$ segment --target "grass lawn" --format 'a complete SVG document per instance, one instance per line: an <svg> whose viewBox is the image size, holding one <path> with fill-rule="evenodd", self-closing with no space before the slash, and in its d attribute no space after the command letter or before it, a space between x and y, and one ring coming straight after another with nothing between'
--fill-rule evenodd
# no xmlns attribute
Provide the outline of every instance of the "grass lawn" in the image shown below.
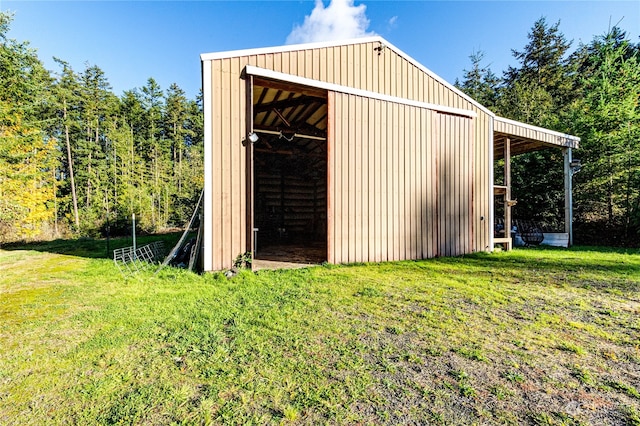
<svg viewBox="0 0 640 426"><path fill-rule="evenodd" d="M97 257L104 254L104 242L85 240L7 247L0 251L0 424L431 424L640 425L640 252L591 248L557 249L520 249L508 252L412 262L318 267L298 270L251 273L245 270L231 280L218 273L201 276L168 267L155 276L149 271L124 279L110 260Z"/></svg>

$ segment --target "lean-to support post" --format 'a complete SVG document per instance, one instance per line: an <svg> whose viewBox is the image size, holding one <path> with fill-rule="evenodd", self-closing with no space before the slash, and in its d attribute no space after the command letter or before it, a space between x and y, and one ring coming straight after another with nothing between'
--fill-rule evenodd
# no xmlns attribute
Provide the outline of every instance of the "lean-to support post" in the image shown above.
<svg viewBox="0 0 640 426"><path fill-rule="evenodd" d="M568 245L570 248L573 244L573 211L572 188L572 171L571 167L572 159L572 148L563 148L564 166L564 175L565 207L565 231L568 235Z"/></svg>
<svg viewBox="0 0 640 426"><path fill-rule="evenodd" d="M505 224L504 222L504 238L511 238L511 167L510 146L511 142L510 138L506 138L504 145L504 184L506 187L504 198ZM511 248L511 244L507 244L507 248Z"/></svg>

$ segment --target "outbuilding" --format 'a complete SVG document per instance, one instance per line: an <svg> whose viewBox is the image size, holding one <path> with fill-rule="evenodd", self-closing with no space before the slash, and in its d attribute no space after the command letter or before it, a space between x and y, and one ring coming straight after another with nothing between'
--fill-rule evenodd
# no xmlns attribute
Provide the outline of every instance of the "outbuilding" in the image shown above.
<svg viewBox="0 0 640 426"><path fill-rule="evenodd" d="M570 235L571 215L571 149L577 147L579 138L499 117L379 36L352 40L202 54L205 149L203 262L206 272L231 268L235 260L245 258L320 263L374 262L460 255L480 251L492 251L495 243L511 244L494 236L494 204L497 196L504 205L504 220L508 230L511 210L509 164L510 155L548 147L564 149L567 231ZM505 180L494 186L494 160L505 157Z"/></svg>

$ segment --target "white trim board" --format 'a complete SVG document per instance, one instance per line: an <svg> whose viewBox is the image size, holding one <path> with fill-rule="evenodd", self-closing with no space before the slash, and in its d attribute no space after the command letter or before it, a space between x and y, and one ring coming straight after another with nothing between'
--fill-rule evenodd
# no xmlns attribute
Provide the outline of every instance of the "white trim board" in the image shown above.
<svg viewBox="0 0 640 426"><path fill-rule="evenodd" d="M464 116L472 118L477 117L477 112L469 110L449 107L435 104L416 101L404 98L397 97L335 84L279 72L249 65L247 65L244 70L246 74L274 80L284 81L290 83L304 86L317 88L329 91L347 94L399 104L401 104L441 112Z"/></svg>
<svg viewBox="0 0 640 426"><path fill-rule="evenodd" d="M544 133L563 138L564 140L568 141L572 144L571 148L577 148L580 141L579 137L556 131L544 128L505 118L498 116L493 117L496 121L530 130Z"/></svg>
<svg viewBox="0 0 640 426"><path fill-rule="evenodd" d="M212 231L213 227L212 196L212 190L211 186L213 182L212 139L212 93L211 82L212 76L211 63L202 63L202 72L203 80L202 84L203 100L204 128L204 208L203 257L203 267L204 271L212 271L213 267L213 261L212 257L213 251L213 238Z"/></svg>

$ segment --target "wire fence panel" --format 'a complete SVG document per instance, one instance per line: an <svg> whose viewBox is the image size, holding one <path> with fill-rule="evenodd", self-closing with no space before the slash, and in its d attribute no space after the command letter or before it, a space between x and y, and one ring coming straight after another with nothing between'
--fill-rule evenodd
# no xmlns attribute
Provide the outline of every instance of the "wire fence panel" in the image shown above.
<svg viewBox="0 0 640 426"><path fill-rule="evenodd" d="M120 248L113 251L113 259L115 264L124 276L132 275L152 265L161 261L164 255L164 241L157 241L137 248L129 247Z"/></svg>

